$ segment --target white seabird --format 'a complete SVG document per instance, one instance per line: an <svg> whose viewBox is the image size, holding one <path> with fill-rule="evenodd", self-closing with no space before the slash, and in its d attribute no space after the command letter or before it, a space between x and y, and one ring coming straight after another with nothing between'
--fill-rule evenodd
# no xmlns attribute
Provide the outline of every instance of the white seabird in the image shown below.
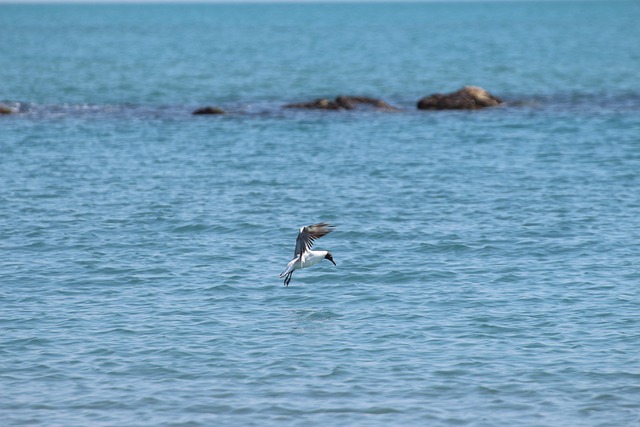
<svg viewBox="0 0 640 427"><path fill-rule="evenodd" d="M297 237L294 255L294 259L289 262L286 269L280 274L280 278L285 278L284 283L285 287L289 285L293 272L297 269L310 267L318 263L324 259L327 259L335 265L331 252L327 251L312 251L311 249L315 240L328 234L333 231L334 226L328 224L323 222L307 226L300 228L299 233Z"/></svg>

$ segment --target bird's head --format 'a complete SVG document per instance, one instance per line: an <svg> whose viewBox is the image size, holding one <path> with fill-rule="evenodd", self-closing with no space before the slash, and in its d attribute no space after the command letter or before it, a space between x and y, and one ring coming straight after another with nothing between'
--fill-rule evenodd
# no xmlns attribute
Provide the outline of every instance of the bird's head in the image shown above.
<svg viewBox="0 0 640 427"><path fill-rule="evenodd" d="M331 253L332 252L327 252L326 256L325 254L325 259L329 260L330 261L336 266L337 266L337 265L333 259L333 257Z"/></svg>

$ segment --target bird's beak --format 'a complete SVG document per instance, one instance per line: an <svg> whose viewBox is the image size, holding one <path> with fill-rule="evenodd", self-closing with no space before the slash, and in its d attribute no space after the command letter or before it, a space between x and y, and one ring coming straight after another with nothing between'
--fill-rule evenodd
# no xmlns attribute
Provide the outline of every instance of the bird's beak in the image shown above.
<svg viewBox="0 0 640 427"><path fill-rule="evenodd" d="M333 259L330 259L330 261L335 265L333 266L337 266L337 265Z"/></svg>

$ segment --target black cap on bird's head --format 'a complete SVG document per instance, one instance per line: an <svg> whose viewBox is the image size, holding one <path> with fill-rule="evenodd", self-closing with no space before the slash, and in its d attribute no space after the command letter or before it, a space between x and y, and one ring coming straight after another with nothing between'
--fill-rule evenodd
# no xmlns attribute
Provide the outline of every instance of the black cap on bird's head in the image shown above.
<svg viewBox="0 0 640 427"><path fill-rule="evenodd" d="M331 253L332 252L327 252L326 256L325 254L325 259L327 259L333 263L335 267L336 265L337 267L337 265L333 259L333 257Z"/></svg>

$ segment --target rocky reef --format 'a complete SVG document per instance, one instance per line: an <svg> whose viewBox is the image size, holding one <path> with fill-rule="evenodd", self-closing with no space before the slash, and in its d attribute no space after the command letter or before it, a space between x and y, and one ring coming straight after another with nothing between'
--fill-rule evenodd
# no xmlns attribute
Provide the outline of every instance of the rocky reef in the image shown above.
<svg viewBox="0 0 640 427"><path fill-rule="evenodd" d="M339 96L334 99L336 100L319 99L309 102L288 104L283 107L286 108L311 109L328 110L353 110L362 105L378 110L391 111L399 111L399 109L379 99L361 96Z"/></svg>
<svg viewBox="0 0 640 427"><path fill-rule="evenodd" d="M273 105L273 101L265 102L257 101L255 105L249 101L242 106L235 104L229 106L234 115L241 114L270 114L279 108L323 111L406 112L411 111L405 104L400 108L392 105L379 98L364 96L350 96L342 95L332 99L321 98L306 102ZM452 93L437 93L421 98L417 103L417 110L473 110L501 105L505 102L500 98L479 87L473 86L466 86ZM28 102L18 102L5 100L0 102L0 116L14 115L18 116L25 115L36 117L44 115L48 112L65 115L88 111L97 112L103 111L108 112L118 111L124 113L129 110L140 110L139 106L122 105L116 106L88 105L83 104L79 105L60 104L54 105L40 105ZM227 110L215 105L206 105L191 111L191 115L224 115L229 114ZM518 104L510 103L513 107Z"/></svg>
<svg viewBox="0 0 640 427"><path fill-rule="evenodd" d="M10 107L6 105L2 104L0 104L0 115L5 115L12 114L16 111Z"/></svg>
<svg viewBox="0 0 640 427"><path fill-rule="evenodd" d="M472 110L481 108L497 106L503 103L502 99L489 93L489 92L482 88L474 86L466 86L457 91L447 94L442 94L436 93L423 98L418 101L417 108L420 110L435 110L458 109L468 109Z"/></svg>
<svg viewBox="0 0 640 427"><path fill-rule="evenodd" d="M206 106L197 109L192 112L193 115L216 115L225 114L225 112L222 108L210 106Z"/></svg>

